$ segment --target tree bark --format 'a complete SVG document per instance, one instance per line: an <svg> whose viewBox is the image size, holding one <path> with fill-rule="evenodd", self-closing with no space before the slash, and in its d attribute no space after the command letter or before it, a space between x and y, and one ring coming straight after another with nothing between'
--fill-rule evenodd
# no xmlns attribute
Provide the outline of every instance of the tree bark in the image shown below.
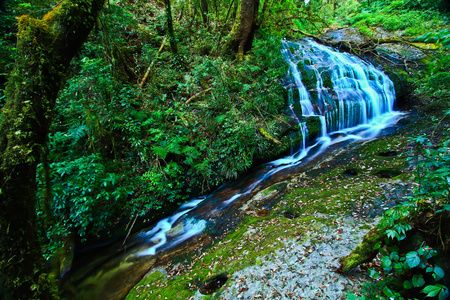
<svg viewBox="0 0 450 300"><path fill-rule="evenodd" d="M238 58L243 56L246 53L251 50L255 31L258 29L257 21L259 5L259 0L241 0L241 8L238 27L237 28L234 40L232 44L232 50L238 54Z"/></svg>
<svg viewBox="0 0 450 300"><path fill-rule="evenodd" d="M70 62L89 34L104 3L104 0L64 0L40 20L25 15L19 18L19 25L16 66L9 78L6 90L7 102L2 110L0 128L0 299L51 299L55 297L56 287L48 275L37 232L36 217L36 167L46 146L48 133L54 112L57 95L67 73Z"/></svg>
<svg viewBox="0 0 450 300"><path fill-rule="evenodd" d="M167 25L169 40L171 48L171 50L173 54L177 54L177 47L176 43L175 38L173 27L172 16L170 0L164 0L165 4L166 15L167 21Z"/></svg>
<svg viewBox="0 0 450 300"><path fill-rule="evenodd" d="M203 23L206 26L208 23L208 12L209 14L208 8L208 4L207 0L201 0L200 4L201 12Z"/></svg>

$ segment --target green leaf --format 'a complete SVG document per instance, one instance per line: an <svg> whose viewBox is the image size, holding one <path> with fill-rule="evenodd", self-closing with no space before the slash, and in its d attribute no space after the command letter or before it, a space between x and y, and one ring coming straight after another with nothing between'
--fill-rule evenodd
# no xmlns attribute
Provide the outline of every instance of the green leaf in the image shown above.
<svg viewBox="0 0 450 300"><path fill-rule="evenodd" d="M386 269L391 267L392 263L391 259L388 257L386 256L381 259L382 264L382 268Z"/></svg>
<svg viewBox="0 0 450 300"><path fill-rule="evenodd" d="M166 157L168 153L168 152L164 147L156 146L152 148L153 153L160 157L160 158L164 160Z"/></svg>
<svg viewBox="0 0 450 300"><path fill-rule="evenodd" d="M375 250L377 250L381 248L382 244L382 242L379 242L375 244L374 249Z"/></svg>
<svg viewBox="0 0 450 300"><path fill-rule="evenodd" d="M420 287L424 285L425 283L425 282L422 275L420 274L415 274L412 279L412 285L415 287Z"/></svg>
<svg viewBox="0 0 450 300"><path fill-rule="evenodd" d="M375 279L379 278L379 274L374 268L370 268L368 271L368 275L372 278Z"/></svg>
<svg viewBox="0 0 450 300"><path fill-rule="evenodd" d="M244 84L243 87L243 91L246 92L251 89L251 85L247 84Z"/></svg>
<svg viewBox="0 0 450 300"><path fill-rule="evenodd" d="M393 238L397 237L397 232L394 230L388 229L390 230L386 230L386 235L389 237L387 238L395 239Z"/></svg>
<svg viewBox="0 0 450 300"><path fill-rule="evenodd" d="M446 290L448 294L448 289L443 285L437 284L435 285L429 285L424 288L421 292L426 294L426 297L434 297L438 295L441 291L441 290L446 289Z"/></svg>
<svg viewBox="0 0 450 300"><path fill-rule="evenodd" d="M394 264L394 268L397 273L399 274L403 274L405 265L403 264L405 263L399 262L395 262Z"/></svg>
<svg viewBox="0 0 450 300"><path fill-rule="evenodd" d="M440 292L438 298L440 299L438 300L443 300L447 299L449 295L449 291L447 287L445 286L444 285Z"/></svg>
<svg viewBox="0 0 450 300"><path fill-rule="evenodd" d="M220 115L215 118L216 121L219 125L222 124L226 117L226 115Z"/></svg>
<svg viewBox="0 0 450 300"><path fill-rule="evenodd" d="M436 281L437 281L443 278L444 278L445 274L442 268L441 268L437 266L435 266L433 272L434 270L433 277Z"/></svg>
<svg viewBox="0 0 450 300"><path fill-rule="evenodd" d="M403 287L406 289L410 289L413 288L413 285L409 280L405 280L403 283Z"/></svg>
<svg viewBox="0 0 450 300"><path fill-rule="evenodd" d="M386 286L383 289L383 293L388 297L395 297L395 293L390 289Z"/></svg>
<svg viewBox="0 0 450 300"><path fill-rule="evenodd" d="M391 252L391 254L389 256L391 260L397 261L399 260L399 256L397 252Z"/></svg>
<svg viewBox="0 0 450 300"><path fill-rule="evenodd" d="M411 251L406 254L406 262L410 268L412 268L417 267L420 263L420 257L419 257L417 252L415 251Z"/></svg>

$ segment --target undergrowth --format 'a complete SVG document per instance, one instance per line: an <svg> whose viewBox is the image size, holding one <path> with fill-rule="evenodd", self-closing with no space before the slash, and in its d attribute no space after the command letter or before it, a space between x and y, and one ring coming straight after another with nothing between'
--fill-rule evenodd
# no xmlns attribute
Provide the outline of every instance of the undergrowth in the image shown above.
<svg viewBox="0 0 450 300"><path fill-rule="evenodd" d="M415 138L413 142L417 145L416 154L419 159L415 157L410 158L416 166L415 176L416 184L412 195L396 207L387 211L377 226L379 231L385 238L374 247L380 250L380 267L369 269L369 275L378 281L366 286L363 290L366 295L357 299L419 299L426 297L435 297L441 300L445 299L450 295L448 287L449 282L444 275L448 271L448 262L445 258L450 243L448 226L444 225L450 220L450 205L449 198L450 178L449 149L450 139L446 140L436 148L423 136ZM350 299L356 299L354 295Z"/></svg>
<svg viewBox="0 0 450 300"><path fill-rule="evenodd" d="M163 44L165 20L163 11L159 5L128 6L123 3L110 3L104 10L97 27L72 64L73 73L59 96L47 153L48 166L41 164L38 176L39 219L46 255L50 255L63 244L65 239L75 234L81 242L124 232L123 226L135 217L158 218L156 211L169 211L192 196L205 193L227 180L234 179L258 161L264 161L285 151L290 147L289 136L283 136L290 128L287 117L283 115L287 97L281 82L284 66L279 50L280 37L263 33L255 41L251 54L242 62L211 55L213 48L205 49L200 39L208 45L216 45L222 33L197 24L199 30L193 31L192 27L177 27L178 56L169 53ZM151 16L146 21L134 14L143 9ZM149 65L152 69L146 81L139 85ZM49 181L52 188L51 195L47 192ZM262 132L274 139L268 139Z"/></svg>
<svg viewBox="0 0 450 300"><path fill-rule="evenodd" d="M371 27L381 27L388 31L397 33L403 36L417 36L427 32L432 32L442 30L448 27L449 17L448 12L444 11L445 1L409 1L405 0L389 1L380 1L363 1L357 9L349 10L346 6L342 6L341 17L339 22L348 26L358 27L362 30L366 30Z"/></svg>

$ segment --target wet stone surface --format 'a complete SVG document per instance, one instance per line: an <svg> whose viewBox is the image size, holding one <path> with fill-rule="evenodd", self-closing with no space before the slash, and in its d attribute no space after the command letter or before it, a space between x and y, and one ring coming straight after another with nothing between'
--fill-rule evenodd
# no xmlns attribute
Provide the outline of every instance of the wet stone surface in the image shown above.
<svg viewBox="0 0 450 300"><path fill-rule="evenodd" d="M181 259L185 271L172 276L157 272L136 288L143 292L134 294L133 298L152 299L157 295L171 299L342 299L347 299L347 292L361 296L361 285L370 280L365 270L356 269L347 274L338 274L335 269L339 266L339 258L350 253L361 240L364 234L377 223L374 219L390 208L403 201L410 195L414 187L412 179L413 170L406 159L413 154L413 145L409 144L404 134L350 145L346 148L315 162L307 169L298 173L293 177L260 191L237 210L245 215L243 221L235 228L210 247L206 247L188 255L188 259ZM224 272L230 274L226 284L208 296L204 296L199 290L204 281ZM393 178L381 178L375 175L381 168L401 171L400 176ZM345 172L352 169L356 172L347 176ZM267 215L261 216L262 209L267 209ZM292 220L290 213L296 217Z"/></svg>

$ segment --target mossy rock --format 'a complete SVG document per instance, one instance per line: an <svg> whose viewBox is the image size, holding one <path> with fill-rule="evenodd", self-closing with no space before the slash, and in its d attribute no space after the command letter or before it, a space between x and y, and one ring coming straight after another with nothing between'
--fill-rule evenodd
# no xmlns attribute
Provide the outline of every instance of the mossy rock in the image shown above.
<svg viewBox="0 0 450 300"><path fill-rule="evenodd" d="M321 122L319 117L309 117L305 120L308 129L309 139L312 140L320 136L321 130Z"/></svg>
<svg viewBox="0 0 450 300"><path fill-rule="evenodd" d="M348 255L344 257L340 258L341 267L337 270L342 273L347 272L359 265L363 263L368 262L375 258L378 252L378 249L375 249L375 245L383 240L383 235L379 231L377 227L373 227L364 237L362 242Z"/></svg>

